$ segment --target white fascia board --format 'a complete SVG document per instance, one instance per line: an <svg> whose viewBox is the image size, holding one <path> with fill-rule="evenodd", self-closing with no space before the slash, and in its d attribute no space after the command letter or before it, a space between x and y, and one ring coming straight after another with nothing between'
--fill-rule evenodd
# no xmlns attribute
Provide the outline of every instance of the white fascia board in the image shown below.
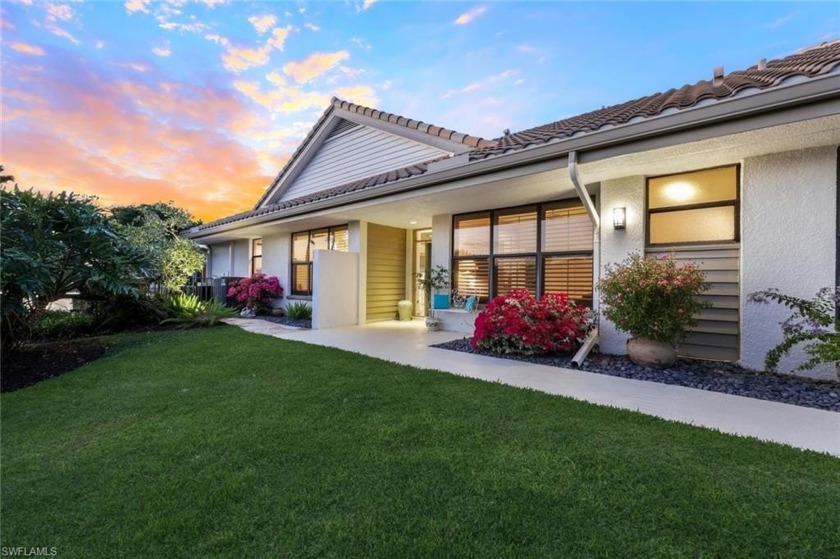
<svg viewBox="0 0 840 559"><path fill-rule="evenodd" d="M384 121L380 119L349 111L345 109L336 109L337 112L341 112L341 117L349 121L381 130L385 132L404 137L411 140L438 148L451 154L464 153L473 149L471 146L439 137L414 129L401 125Z"/></svg>

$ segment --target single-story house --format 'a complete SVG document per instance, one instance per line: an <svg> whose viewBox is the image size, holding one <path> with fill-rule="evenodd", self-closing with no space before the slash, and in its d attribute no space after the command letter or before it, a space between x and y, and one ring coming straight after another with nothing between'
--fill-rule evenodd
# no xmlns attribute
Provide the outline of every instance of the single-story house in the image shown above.
<svg viewBox="0 0 840 559"><path fill-rule="evenodd" d="M713 303L681 349L683 355L738 362L747 367L761 369L766 352L782 339L779 324L788 312L747 303L748 293L775 286L786 294L810 298L822 287L838 285L838 146L840 142L840 40L727 74L717 67L709 79L497 138L484 139L334 98L298 149L251 210L190 229L186 235L209 247L208 276L246 276L258 270L280 278L288 300L311 300L314 328L336 327L396 318L398 300L409 299L420 316L426 307L425 294L415 286L414 275L439 264L451 270L457 292L486 299L517 287L542 292L567 292L578 301L598 307L596 285L606 265L623 260L629 253L674 253L679 260L699 262L713 288L703 297ZM627 338L601 317L599 344L604 353L624 353ZM441 313L445 328L469 331L474 315L456 310Z"/></svg>

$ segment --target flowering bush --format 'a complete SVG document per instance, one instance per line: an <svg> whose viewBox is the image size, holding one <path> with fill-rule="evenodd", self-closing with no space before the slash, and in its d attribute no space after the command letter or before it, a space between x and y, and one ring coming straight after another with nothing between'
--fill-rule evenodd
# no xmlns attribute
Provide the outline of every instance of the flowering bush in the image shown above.
<svg viewBox="0 0 840 559"><path fill-rule="evenodd" d="M253 274L250 278L242 278L231 283L227 292L227 297L236 299L238 309L245 307L253 309L259 314L267 313L270 308L270 298L282 298L283 294L283 289L276 276L267 277L264 273Z"/></svg>
<svg viewBox="0 0 840 559"><path fill-rule="evenodd" d="M747 297L750 302L768 304L771 300L795 311L789 318L781 323L784 338L782 342L767 353L765 364L768 371L775 371L782 356L799 344L806 343L804 350L810 358L796 370L808 370L821 363L840 363L840 321L836 317L835 311L840 298L840 287L827 287L820 290L813 300L805 300L781 294L777 289L769 289L752 293Z"/></svg>
<svg viewBox="0 0 840 559"><path fill-rule="evenodd" d="M586 334L587 324L585 316L586 310L584 306L575 304L566 294L546 294L538 300L526 290L513 290L490 301L476 319L472 345L474 349L483 349L498 353L513 353L527 355L533 355L556 352L561 353L569 353L578 346Z"/></svg>
<svg viewBox="0 0 840 559"><path fill-rule="evenodd" d="M649 260L635 253L617 265L607 266L605 276L599 283L603 313L620 330L639 338L645 338L674 345L684 339L687 329L697 323L692 316L711 305L696 298L710 287L705 281L705 275L693 262L678 266L671 255Z"/></svg>

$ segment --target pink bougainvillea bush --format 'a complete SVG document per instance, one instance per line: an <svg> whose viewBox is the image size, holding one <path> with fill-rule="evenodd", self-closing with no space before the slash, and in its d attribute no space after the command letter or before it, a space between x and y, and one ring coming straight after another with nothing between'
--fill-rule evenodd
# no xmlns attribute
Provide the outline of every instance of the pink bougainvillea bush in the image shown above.
<svg viewBox="0 0 840 559"><path fill-rule="evenodd" d="M509 353L525 355L537 355L547 353L570 353L580 345L587 332L586 307L576 304L565 294L546 294L538 300L526 290L513 290L490 301L483 312L476 317L472 348L488 350L497 353Z"/></svg>
<svg viewBox="0 0 840 559"><path fill-rule="evenodd" d="M227 297L235 299L238 308L248 307L254 309L258 314L267 313L271 306L269 301L273 298L282 298L283 294L283 289L276 276L267 277L264 273L253 274L250 278L243 278L235 281L230 284L227 292Z"/></svg>

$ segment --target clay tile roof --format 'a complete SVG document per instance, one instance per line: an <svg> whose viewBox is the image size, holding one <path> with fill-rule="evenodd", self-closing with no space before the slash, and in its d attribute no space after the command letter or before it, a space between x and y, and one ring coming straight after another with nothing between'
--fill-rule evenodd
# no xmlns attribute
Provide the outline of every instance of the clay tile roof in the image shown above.
<svg viewBox="0 0 840 559"><path fill-rule="evenodd" d="M628 123L631 119L656 117L669 109L683 109L690 108L707 99L720 100L731 97L748 88L763 90L779 86L787 79L799 76L810 78L829 73L840 63L840 39L802 50L790 56L760 64L744 70L734 71L718 80L704 81L659 93L504 136L496 139L497 145L489 147L479 146L470 153L470 160L476 160L545 143L595 131L607 125L617 126Z"/></svg>

